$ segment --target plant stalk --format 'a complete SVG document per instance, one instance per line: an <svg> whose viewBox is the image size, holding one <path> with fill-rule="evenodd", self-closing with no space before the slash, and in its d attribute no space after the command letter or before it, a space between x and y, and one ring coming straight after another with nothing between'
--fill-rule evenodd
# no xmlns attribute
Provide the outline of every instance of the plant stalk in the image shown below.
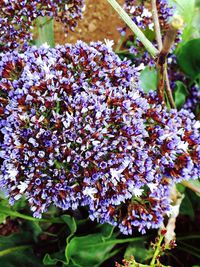
<svg viewBox="0 0 200 267"><path fill-rule="evenodd" d="M163 46L162 42L162 38L160 26L158 13L157 9L156 0L151 0L152 10L152 12L154 24L155 31L157 43L158 45L159 51L161 51Z"/></svg>
<svg viewBox="0 0 200 267"><path fill-rule="evenodd" d="M141 42L145 47L150 54L154 57L156 57L159 53L159 52L153 45L146 37L142 31L139 28L132 20L131 18L117 2L116 0L107 0L110 4L116 11L123 20L130 28L133 32L139 39Z"/></svg>

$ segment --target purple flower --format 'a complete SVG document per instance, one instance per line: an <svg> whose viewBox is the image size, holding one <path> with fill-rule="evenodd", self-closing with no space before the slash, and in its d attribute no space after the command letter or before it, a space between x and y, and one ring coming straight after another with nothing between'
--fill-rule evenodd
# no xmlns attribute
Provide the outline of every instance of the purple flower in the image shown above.
<svg viewBox="0 0 200 267"><path fill-rule="evenodd" d="M100 42L92 43L88 45L80 41L73 45L68 44L50 49L44 46L39 48L31 47L22 53L14 51L1 54L0 69L1 117L0 123L1 145L0 157L3 161L0 174L0 184L7 189L12 203L24 194L28 200L34 216L40 217L48 208L52 204L64 210L69 209L76 209L81 206L87 206L90 218L102 223L106 222L118 226L123 233L130 234L136 228L143 233L150 228L158 228L163 221L163 216L170 211L170 201L169 197L171 185L184 179L197 179L200 174L200 146L199 123L194 119L194 115L185 110L178 111L174 110L169 111L163 105L159 104L156 94L152 93L145 95L140 88L138 80L138 73L129 61L123 61L108 47Z"/></svg>
<svg viewBox="0 0 200 267"><path fill-rule="evenodd" d="M71 0L65 1L59 0L53 1L47 0L43 2L36 0L32 1L22 0L17 1L7 0L0 0L0 4L1 8L0 13L0 50L15 49L20 44L24 45L24 50L26 47L26 42L32 40L31 28L36 19L41 16L43 17L46 16L53 18L63 23L65 26L66 33L69 30L73 30L77 26L77 22L82 16L83 9L84 5L84 0Z"/></svg>

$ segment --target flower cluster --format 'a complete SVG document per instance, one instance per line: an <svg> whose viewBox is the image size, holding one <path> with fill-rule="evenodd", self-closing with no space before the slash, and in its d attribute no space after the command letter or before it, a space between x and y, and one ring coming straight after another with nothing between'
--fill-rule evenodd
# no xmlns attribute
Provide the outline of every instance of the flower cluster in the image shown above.
<svg viewBox="0 0 200 267"><path fill-rule="evenodd" d="M30 31L32 25L36 18L40 16L44 16L53 17L64 24L67 32L69 29L72 30L76 27L77 21L82 17L82 13L84 4L84 0L69 0L65 1L61 0L52 1L48 0L42 2L37 0L32 1L28 0L21 0L17 1L11 0L0 0L0 7L1 5L0 14L0 50L11 48L11 49L15 48L19 45L31 40L32 36Z"/></svg>
<svg viewBox="0 0 200 267"><path fill-rule="evenodd" d="M199 86L195 84L196 85L191 86L191 88L189 90L188 96L185 103L183 107L189 111L192 112L197 115L198 118L200 115L200 90Z"/></svg>
<svg viewBox="0 0 200 267"><path fill-rule="evenodd" d="M142 0L138 1L137 2L136 4L134 0L125 0L125 3L124 8L128 14L132 17L132 19L138 26L139 27L143 29L149 28L149 29L153 30L154 26L153 22L151 9L151 5L150 1L146 1ZM158 0L157 3L157 7L159 18L160 25L163 31L167 29L170 17L173 15L173 8L169 6L168 1L166 0Z"/></svg>
<svg viewBox="0 0 200 267"><path fill-rule="evenodd" d="M123 233L130 234L135 227L143 233L149 228L158 228L162 222L164 214L171 211L170 201L169 197L171 184L186 179L192 178L196 179L200 174L200 146L199 123L194 120L194 116L186 111L169 111L158 102L155 94L144 95L139 86L137 73L128 61L121 61L111 48L99 42L88 45L80 41L73 45L58 46L51 49L44 46L38 49L34 47L30 48L22 54L16 52L8 52L1 55L0 70L0 90L2 99L1 110L0 131L3 137L1 144L0 157L4 160L1 167L0 182L1 186L7 188L11 204L25 193L35 217L39 217L52 204L64 210L69 209L76 209L80 206L87 206L90 218L118 226Z"/></svg>
<svg viewBox="0 0 200 267"><path fill-rule="evenodd" d="M124 9L129 15L132 19L143 31L148 30L154 31L154 25L153 18L151 10L151 5L150 1L146 1L140 0L135 3L135 1L125 0ZM141 63L150 65L155 66L155 62L152 59L148 52L146 52L141 42L136 37L132 36L125 46L128 47L130 53L135 56L135 64L140 65ZM174 8L168 4L168 0L160 1L156 1L160 27L162 36L164 36L169 27L170 20L174 13ZM127 34L127 27L122 28L118 28L122 36ZM180 34L178 34L175 43L180 42ZM157 43L154 37L152 41L157 48ZM151 33L151 40L153 36Z"/></svg>

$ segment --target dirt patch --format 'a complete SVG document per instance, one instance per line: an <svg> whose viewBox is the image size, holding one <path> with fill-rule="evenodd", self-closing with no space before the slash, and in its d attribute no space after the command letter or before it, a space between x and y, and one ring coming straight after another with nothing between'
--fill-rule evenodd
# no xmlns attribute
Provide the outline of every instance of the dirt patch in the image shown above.
<svg viewBox="0 0 200 267"><path fill-rule="evenodd" d="M57 23L55 25L55 38L56 44L74 43L78 40L84 41L88 43L91 41L99 41L97 40L103 41L105 38L108 39L114 40L115 44L116 44L120 37L119 33L116 27L124 25L124 24L114 9L110 5L106 0L86 0L86 9L84 13L84 18L79 23L74 32L70 32L66 37L64 33L61 25ZM117 1L122 5L124 2L124 0Z"/></svg>

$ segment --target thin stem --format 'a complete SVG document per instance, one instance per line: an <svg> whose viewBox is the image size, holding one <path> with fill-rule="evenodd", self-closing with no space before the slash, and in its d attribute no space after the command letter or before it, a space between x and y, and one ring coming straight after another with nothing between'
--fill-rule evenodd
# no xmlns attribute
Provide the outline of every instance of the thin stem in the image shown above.
<svg viewBox="0 0 200 267"><path fill-rule="evenodd" d="M156 246L156 249L150 264L150 266L154 266L159 255L161 249L161 245L164 238L164 235L161 234L158 242Z"/></svg>
<svg viewBox="0 0 200 267"><path fill-rule="evenodd" d="M122 45L125 39L125 36L121 36L119 40L116 48L115 51L117 54L119 52Z"/></svg>
<svg viewBox="0 0 200 267"><path fill-rule="evenodd" d="M163 47L159 55L158 62L159 65L164 65L167 57L169 53L171 48L174 43L178 30L182 28L183 24L183 20L182 17L177 15L178 16L174 16L169 28L164 39L163 46Z"/></svg>
<svg viewBox="0 0 200 267"><path fill-rule="evenodd" d="M157 42L160 53L162 49L163 48L161 32L159 20L158 13L157 9L156 0L151 0L152 10L153 19L155 31L156 37ZM163 102L164 100L164 95L165 79L164 68L164 64L159 64L159 62L158 61L157 68L157 74L158 72L157 81L157 91L160 102Z"/></svg>
<svg viewBox="0 0 200 267"><path fill-rule="evenodd" d="M65 222L61 219L56 217L54 218L44 219L46 218L39 219L26 215L20 213L16 211L12 211L8 209L1 207L1 213L12 217L15 217L23 219L30 221L38 222L51 223L56 223L61 224L59 223L63 223Z"/></svg>
<svg viewBox="0 0 200 267"><path fill-rule="evenodd" d="M163 100L164 96L164 85L166 85L166 91L167 97L172 108L176 108L176 105L173 98L170 86L170 84L167 70L167 66L165 63L164 70L162 67L158 67L158 71L164 71L164 74L160 73L159 74L159 78L163 79L163 81L160 81L157 85L162 87L158 88L158 95L159 95L161 100ZM158 12L156 2L156 0L151 0L153 18L155 31L157 43L158 45L159 51L162 51L163 46L162 39L161 30L159 20Z"/></svg>
<svg viewBox="0 0 200 267"><path fill-rule="evenodd" d="M162 42L162 38L160 26L158 14L156 2L156 0L151 0L152 9L152 13L153 17L154 25L156 37L157 42L159 50L160 51L162 50L162 46L163 46Z"/></svg>
<svg viewBox="0 0 200 267"><path fill-rule="evenodd" d="M166 66L164 72L166 87L166 91L169 102L172 108L176 109L176 105L174 100L173 97L170 85L170 83L168 73L167 68Z"/></svg>
<svg viewBox="0 0 200 267"><path fill-rule="evenodd" d="M107 0L112 6L124 21L130 28L139 39L141 42L145 47L150 54L154 57L156 57L159 53L159 52L153 45L146 37L143 33L138 27L132 20L129 16L117 2L116 0Z"/></svg>
<svg viewBox="0 0 200 267"><path fill-rule="evenodd" d="M29 245L20 245L22 246L18 246L10 248L0 251L0 257L7 255L13 252L20 251L18 250L23 250L33 247Z"/></svg>

